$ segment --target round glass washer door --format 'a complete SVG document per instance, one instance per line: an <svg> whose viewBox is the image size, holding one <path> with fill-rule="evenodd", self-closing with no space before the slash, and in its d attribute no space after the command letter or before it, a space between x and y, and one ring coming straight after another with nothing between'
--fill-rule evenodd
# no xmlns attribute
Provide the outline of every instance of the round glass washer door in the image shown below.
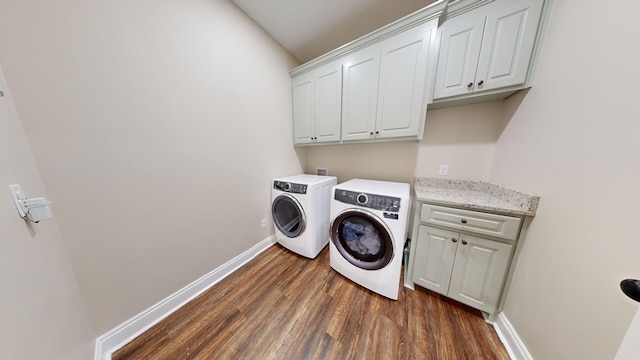
<svg viewBox="0 0 640 360"><path fill-rule="evenodd" d="M272 218L277 229L286 237L293 238L300 236L304 231L306 227L306 217L303 209L298 200L294 197L288 194L283 194L278 196L273 200L272 207Z"/></svg>
<svg viewBox="0 0 640 360"><path fill-rule="evenodd" d="M394 255L393 242L393 237L387 225L372 213L358 209L349 209L342 212L332 221L330 229L330 237L332 242L343 257L352 264L360 268L368 270L375 270L383 268L392 260Z"/></svg>

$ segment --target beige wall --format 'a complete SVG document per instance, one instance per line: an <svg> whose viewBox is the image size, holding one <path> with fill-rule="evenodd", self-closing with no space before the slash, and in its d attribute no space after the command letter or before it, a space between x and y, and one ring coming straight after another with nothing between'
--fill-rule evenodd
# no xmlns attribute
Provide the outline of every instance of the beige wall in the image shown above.
<svg viewBox="0 0 640 360"><path fill-rule="evenodd" d="M72 360L88 359L92 355L95 336L93 331L55 219L33 224L20 218L8 190L8 184L19 183L29 197L47 196L17 113L8 87L0 68L0 88L6 95L0 98L0 283L2 287L0 314L0 359L49 359ZM56 207L52 205L55 216Z"/></svg>
<svg viewBox="0 0 640 360"><path fill-rule="evenodd" d="M307 151L307 165L304 172L313 173L318 166L328 168L329 175L338 176L338 182L343 182L355 178L373 179L387 181L412 182L418 145L417 142L384 142L386 143L366 144L329 145L309 147Z"/></svg>
<svg viewBox="0 0 640 360"><path fill-rule="evenodd" d="M640 54L636 46L640 33L635 25L640 5L629 1L613 15L611 5L598 1L556 0L534 86L525 97L517 95L506 104L507 125L497 145L491 180L500 184L539 191L542 197L539 210L526 239L514 279L505 313L535 359L613 359L638 305L620 292L619 282L626 277L640 278L640 239L636 227L640 213L638 202L640 195L640 149L639 94L636 80L640 77Z"/></svg>
<svg viewBox="0 0 640 360"><path fill-rule="evenodd" d="M306 151L292 149L290 78L287 71L297 65L296 61L227 0L150 1L66 1L51 3L33 0L17 1L0 0L0 57L16 99L16 104L49 195L56 205L56 216L96 333L101 335L272 235L273 228L260 229L260 220L270 216L270 181L273 177L301 173Z"/></svg>
<svg viewBox="0 0 640 360"><path fill-rule="evenodd" d="M407 182L411 184L416 176L437 177L440 164L447 164L449 169L448 178L484 180L488 180L496 143L502 130L503 115L503 101L498 101L428 111L423 139L419 141L385 142L370 144L357 144L318 146L308 147L305 172L314 173L317 167L328 167L330 175L337 176L339 182L355 178L362 178L389 181Z"/></svg>
<svg viewBox="0 0 640 360"><path fill-rule="evenodd" d="M433 110L429 110L426 119L424 136L419 144L416 165L415 176L424 177L438 177L439 166L443 164L449 165L447 178L481 180L487 180L494 155L495 146L502 129L502 112L503 102L499 101Z"/></svg>
<svg viewBox="0 0 640 360"><path fill-rule="evenodd" d="M506 101L429 111L423 141L413 142L291 148L289 69L296 63L226 0L80 2L69 0L52 3L0 0L0 56L28 139L54 209L60 234L54 221L39 224L34 236L16 216L6 197L1 211L3 254L18 259L1 262L19 276L5 279L31 302L16 294L11 301L23 311L61 317L41 324L35 335L30 328L8 337L13 328L1 327L1 341L13 341L8 351L19 351L30 335L44 338L58 321L69 325L71 333L55 335L46 349L62 358L70 348L82 349L88 333L86 319L68 309L83 309L64 251L66 247L96 334L100 335L271 235L273 229L260 230L259 220L269 215L271 178L326 166L341 182L356 177L411 182L414 176L436 176L439 164L449 164L450 177L484 180L543 195L540 207L523 247L505 312L535 359L612 359L638 306L617 289L620 279L640 276L640 243L634 228L639 190L637 99L638 57L633 23L640 7L629 3L612 17L610 5L597 1L557 0L533 88ZM1 177L6 184L18 181L30 192L45 194L32 158L6 157L29 149L16 116L0 132L4 163L24 181ZM23 324L18 312L6 316L11 324ZM36 264L47 267L44 279L33 273ZM61 301L63 310L51 315ZM35 314L28 326L36 327Z"/></svg>

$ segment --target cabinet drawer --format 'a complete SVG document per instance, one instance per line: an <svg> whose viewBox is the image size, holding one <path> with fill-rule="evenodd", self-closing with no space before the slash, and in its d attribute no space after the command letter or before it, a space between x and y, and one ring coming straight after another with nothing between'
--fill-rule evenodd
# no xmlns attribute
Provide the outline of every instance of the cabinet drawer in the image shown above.
<svg viewBox="0 0 640 360"><path fill-rule="evenodd" d="M485 235L510 240L515 240L519 233L521 218L479 212L433 205L423 204L421 208L420 221L431 224L472 233Z"/></svg>

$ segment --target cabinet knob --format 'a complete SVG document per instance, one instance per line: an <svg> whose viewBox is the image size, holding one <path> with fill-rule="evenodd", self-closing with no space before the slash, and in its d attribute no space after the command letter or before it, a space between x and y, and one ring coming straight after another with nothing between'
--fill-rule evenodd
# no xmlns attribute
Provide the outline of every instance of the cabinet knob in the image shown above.
<svg viewBox="0 0 640 360"><path fill-rule="evenodd" d="M452 242L456 243L458 240L456 238L452 238Z"/></svg>
<svg viewBox="0 0 640 360"><path fill-rule="evenodd" d="M373 132L370 132L370 135L373 135Z"/></svg>
<svg viewBox="0 0 640 360"><path fill-rule="evenodd" d="M379 133L379 131L376 131L375 134L378 135Z"/></svg>
<svg viewBox="0 0 640 360"><path fill-rule="evenodd" d="M464 224L468 223L467 222L467 220L465 219L461 219L461 223Z"/></svg>
<svg viewBox="0 0 640 360"><path fill-rule="evenodd" d="M480 80L477 85L480 86L482 86L484 83L484 81L482 80Z"/></svg>
<svg viewBox="0 0 640 360"><path fill-rule="evenodd" d="M471 83L468 83L467 87L470 88L474 87L473 86L473 82L469 82Z"/></svg>
<svg viewBox="0 0 640 360"><path fill-rule="evenodd" d="M462 239L462 244L465 245L469 244L468 243L467 241L463 240Z"/></svg>

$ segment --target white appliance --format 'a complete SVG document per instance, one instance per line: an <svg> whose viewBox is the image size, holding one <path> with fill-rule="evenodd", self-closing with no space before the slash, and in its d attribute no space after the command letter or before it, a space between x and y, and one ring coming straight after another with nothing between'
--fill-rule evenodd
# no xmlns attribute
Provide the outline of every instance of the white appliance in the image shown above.
<svg viewBox="0 0 640 360"><path fill-rule="evenodd" d="M284 247L298 254L312 259L316 257L329 241L329 230L331 190L337 183L337 178L332 176L323 176L302 174L274 179L272 185L272 216L275 228L275 240Z"/></svg>
<svg viewBox="0 0 640 360"><path fill-rule="evenodd" d="M403 248L406 236L410 204L410 186L406 183L389 182L358 179L354 179L335 186L332 190L330 236L330 265L334 270L358 284L393 300L397 300L402 262Z"/></svg>

